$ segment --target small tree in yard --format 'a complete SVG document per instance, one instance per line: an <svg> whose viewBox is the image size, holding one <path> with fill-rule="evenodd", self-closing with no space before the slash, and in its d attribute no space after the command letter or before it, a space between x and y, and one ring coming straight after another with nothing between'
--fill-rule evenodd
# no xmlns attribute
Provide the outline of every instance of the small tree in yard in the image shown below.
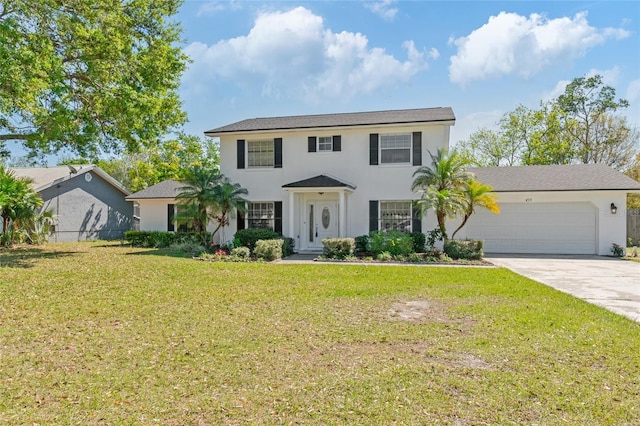
<svg viewBox="0 0 640 426"><path fill-rule="evenodd" d="M229 224L229 220L234 210L245 212L247 200L242 197L248 194L248 190L242 187L237 183L232 183L227 177L223 177L218 185L214 188L213 195L213 204L212 209L214 210L213 219L219 224L212 234L212 238L220 229L221 233L221 242L225 242L226 239L224 229Z"/></svg>
<svg viewBox="0 0 640 426"><path fill-rule="evenodd" d="M483 207L496 214L500 213L500 209L496 201L496 195L491 192L493 188L489 185L484 184L478 181L472 179L465 184L464 190L463 204L465 205L463 221L457 229L453 233L451 239L455 238L456 233L465 226L469 218L475 211L475 207Z"/></svg>
<svg viewBox="0 0 640 426"><path fill-rule="evenodd" d="M445 240L449 239L446 230L446 217L452 218L463 212L465 207L462 188L471 178L470 174L465 170L469 163L465 158L454 153L449 155L444 149L439 149L436 155L430 154L432 162L431 166L422 166L413 173L414 179L411 190L421 193L421 199L417 202L423 213L429 209L434 208L439 227Z"/></svg>

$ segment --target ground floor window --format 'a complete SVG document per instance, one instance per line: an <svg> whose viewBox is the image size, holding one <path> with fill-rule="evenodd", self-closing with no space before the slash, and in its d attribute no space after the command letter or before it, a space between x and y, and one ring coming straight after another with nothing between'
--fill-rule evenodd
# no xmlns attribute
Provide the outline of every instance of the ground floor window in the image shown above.
<svg viewBox="0 0 640 426"><path fill-rule="evenodd" d="M412 230L412 201L380 201L380 230L391 231L391 230L410 233Z"/></svg>
<svg viewBox="0 0 640 426"><path fill-rule="evenodd" d="M273 202L257 202L253 203L249 203L246 216L248 228L274 229L275 223L275 211Z"/></svg>

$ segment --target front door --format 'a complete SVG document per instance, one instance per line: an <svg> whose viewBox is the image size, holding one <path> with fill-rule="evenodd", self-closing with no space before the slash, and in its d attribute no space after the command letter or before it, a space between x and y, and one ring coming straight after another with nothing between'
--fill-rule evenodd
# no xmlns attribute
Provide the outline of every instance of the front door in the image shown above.
<svg viewBox="0 0 640 426"><path fill-rule="evenodd" d="M308 224L308 247L319 249L323 247L322 240L328 238L334 238L338 237L338 226L337 201L310 201L307 206Z"/></svg>

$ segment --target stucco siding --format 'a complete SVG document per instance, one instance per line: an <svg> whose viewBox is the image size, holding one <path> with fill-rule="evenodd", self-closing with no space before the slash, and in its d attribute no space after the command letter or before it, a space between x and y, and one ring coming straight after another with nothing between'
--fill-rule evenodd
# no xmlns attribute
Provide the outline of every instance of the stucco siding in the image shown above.
<svg viewBox="0 0 640 426"><path fill-rule="evenodd" d="M115 239L122 238L125 231L131 229L132 224L133 208L132 203L125 201L125 194L108 183L95 173L88 172L50 187L40 192L44 202L43 209L52 211L56 218L55 234L49 240L60 242L105 239ZM88 182L84 176L91 173L92 179Z"/></svg>

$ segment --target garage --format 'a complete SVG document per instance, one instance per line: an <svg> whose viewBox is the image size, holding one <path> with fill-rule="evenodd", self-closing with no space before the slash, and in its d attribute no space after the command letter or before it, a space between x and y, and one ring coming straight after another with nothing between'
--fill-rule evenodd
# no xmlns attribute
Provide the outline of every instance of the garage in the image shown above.
<svg viewBox="0 0 640 426"><path fill-rule="evenodd" d="M585 202L575 202L573 203L522 203L500 204L501 211L498 216L480 208L472 217L467 225L467 238L484 240L484 252L489 253L537 253L560 254L597 254L597 210L593 204Z"/></svg>

